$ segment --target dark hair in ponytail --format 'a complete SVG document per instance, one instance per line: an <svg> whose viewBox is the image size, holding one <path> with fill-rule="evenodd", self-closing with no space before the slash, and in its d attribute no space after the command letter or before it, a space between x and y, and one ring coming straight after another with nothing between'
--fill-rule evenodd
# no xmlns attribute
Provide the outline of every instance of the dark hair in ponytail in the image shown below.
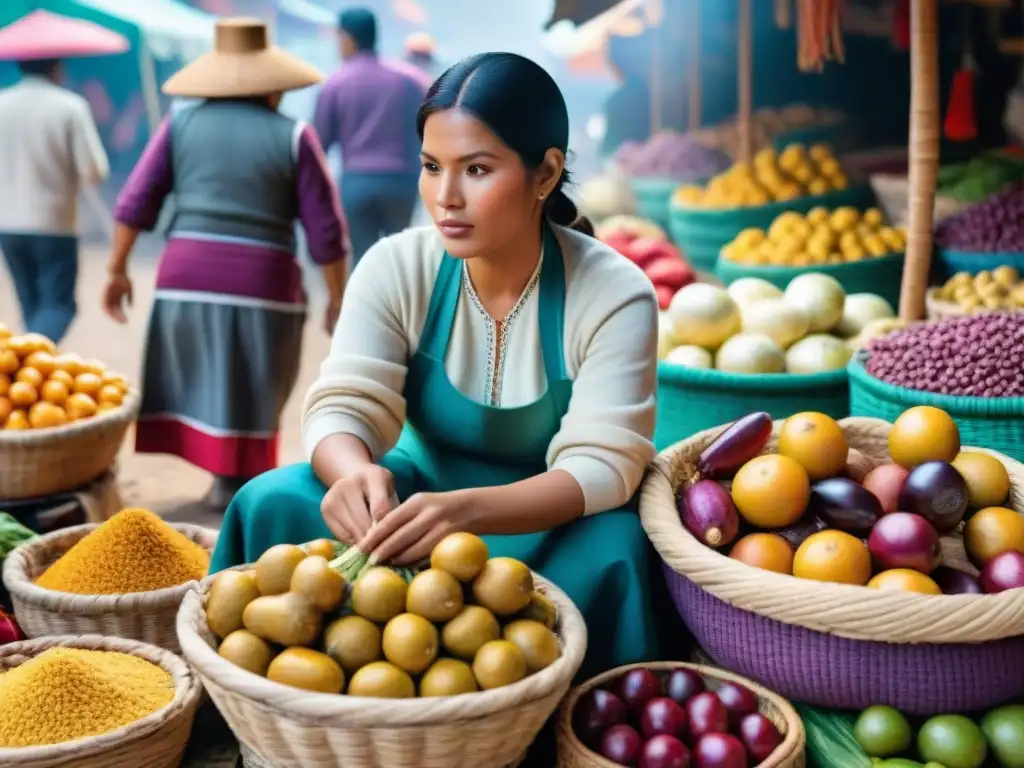
<svg viewBox="0 0 1024 768"><path fill-rule="evenodd" d="M430 88L417 114L417 130L422 140L426 120L433 113L455 108L471 113L517 153L528 168L538 168L548 150L554 148L567 153L569 130L568 113L564 97L552 77L539 65L527 58L511 53L492 52L474 55L457 63L442 74ZM593 227L585 217L581 217L575 205L565 192L564 186L569 183L569 173L565 169L544 205L545 215L554 223L593 235Z"/></svg>

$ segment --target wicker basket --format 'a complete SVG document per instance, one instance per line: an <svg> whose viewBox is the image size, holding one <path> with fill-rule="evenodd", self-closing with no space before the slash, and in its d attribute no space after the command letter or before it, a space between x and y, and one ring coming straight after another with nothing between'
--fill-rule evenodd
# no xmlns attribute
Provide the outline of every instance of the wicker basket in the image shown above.
<svg viewBox="0 0 1024 768"><path fill-rule="evenodd" d="M572 730L573 711L581 696L592 689L613 681L631 669L642 667L656 671L668 671L681 668L694 670L709 683L709 689L714 690L717 683L728 681L740 684L751 690L758 698L760 712L774 724L784 736L784 741L767 759L758 764L757 768L805 768L805 734L802 722L793 707L781 697L749 680L714 667L680 662L659 662L626 666L602 674L573 689L563 701L559 711L558 726L558 768L614 768L618 765L596 754L585 747Z"/></svg>
<svg viewBox="0 0 1024 768"><path fill-rule="evenodd" d="M851 415L878 418L892 422L906 409L919 405L931 405L944 410L952 416L957 424L964 444L984 446L1019 461L1024 461L1024 397L987 398L936 394L892 385L869 374L865 365L870 353L864 349L853 358L848 366Z"/></svg>
<svg viewBox="0 0 1024 768"><path fill-rule="evenodd" d="M216 640L207 627L203 604L213 579L205 580L201 590L188 593L178 614L177 627L183 655L197 671L204 686L240 742L274 768L334 768L343 754L345 768L471 768L508 766L519 762L568 689L585 656L587 632L583 617L568 597L549 582L534 573L534 581L556 605L559 617L556 631L562 643L562 655L553 665L511 686L483 692L431 699L391 700L311 693L274 683L227 662L216 653Z"/></svg>
<svg viewBox="0 0 1024 768"><path fill-rule="evenodd" d="M20 768L147 768L177 768L186 750L196 710L200 700L201 687L197 678L182 660L168 651L146 644L124 639L87 635L49 637L13 643L0 647L0 672L8 671L54 647L62 647L125 653L145 659L161 667L173 676L175 695L169 704L144 718L109 733L54 745L18 748L0 748L0 766L16 766Z"/></svg>
<svg viewBox="0 0 1024 768"><path fill-rule="evenodd" d="M0 431L0 499L28 499L58 494L84 486L106 473L113 465L127 431L138 415L141 399L137 392L131 391L121 407L62 427L22 431Z"/></svg>
<svg viewBox="0 0 1024 768"><path fill-rule="evenodd" d="M963 310L955 303L936 298L939 288L933 287L926 292L926 313L928 321L935 321L964 316L968 313ZM1024 311L1021 309L1006 310L1007 311Z"/></svg>
<svg viewBox="0 0 1024 768"><path fill-rule="evenodd" d="M933 280L944 282L957 273L963 272L973 275L983 271L990 271L1003 266L1011 266L1024 274L1024 252L966 252L942 248L936 250L932 272Z"/></svg>
<svg viewBox="0 0 1024 768"><path fill-rule="evenodd" d="M194 582L159 590L121 595L83 595L53 591L37 586L34 581L54 562L86 535L97 528L98 524L86 524L56 531L19 547L6 558L3 567L3 582L11 597L17 621L29 638L54 635L92 634L124 638L149 643L176 653L180 652L175 626L176 614L185 594L199 585ZM175 529L211 552L216 544L217 533L209 529L177 523Z"/></svg>
<svg viewBox="0 0 1024 768"><path fill-rule="evenodd" d="M905 174L896 174L876 173L870 175L869 181L882 209L893 224L904 227L907 223L909 193L909 177ZM933 212L934 223L936 224L961 212L972 204L963 203L949 196L936 194Z"/></svg>
<svg viewBox="0 0 1024 768"><path fill-rule="evenodd" d="M654 441L657 448L661 450L702 430L733 421L753 411L767 411L774 418L781 418L807 410L819 411L838 419L849 415L849 394L846 370L814 374L737 374L710 369L695 369L659 361L657 398L658 408Z"/></svg>
<svg viewBox="0 0 1024 768"><path fill-rule="evenodd" d="M702 545L681 525L674 496L683 476L688 476L698 455L721 431L704 431L660 454L643 486L640 507L643 525L663 561L667 582L678 611L700 645L721 665L758 681L787 698L826 707L860 709L873 704L888 704L910 714L980 711L1024 694L1024 589L999 594L934 596L804 580L753 568ZM851 446L876 460L888 460L889 423L877 419L850 418L840 421ZM1024 465L988 450L1006 466L1012 482L1009 506L1024 512ZM945 539L945 561L966 563L960 540ZM768 449L774 450L780 425L776 423Z"/></svg>

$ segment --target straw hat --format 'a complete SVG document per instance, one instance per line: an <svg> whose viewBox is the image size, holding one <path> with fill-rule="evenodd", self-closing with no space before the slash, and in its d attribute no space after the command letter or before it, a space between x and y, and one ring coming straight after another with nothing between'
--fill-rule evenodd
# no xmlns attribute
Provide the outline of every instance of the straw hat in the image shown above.
<svg viewBox="0 0 1024 768"><path fill-rule="evenodd" d="M433 55L436 51L436 46L432 36L425 32L415 32L410 34L406 37L404 47L406 53L410 54Z"/></svg>
<svg viewBox="0 0 1024 768"><path fill-rule="evenodd" d="M173 96L199 98L216 98L257 96L299 89L322 82L325 76L316 68L270 43L267 23L255 18L227 18L219 20L216 25L214 50L206 53L174 74L163 86L163 93Z"/></svg>

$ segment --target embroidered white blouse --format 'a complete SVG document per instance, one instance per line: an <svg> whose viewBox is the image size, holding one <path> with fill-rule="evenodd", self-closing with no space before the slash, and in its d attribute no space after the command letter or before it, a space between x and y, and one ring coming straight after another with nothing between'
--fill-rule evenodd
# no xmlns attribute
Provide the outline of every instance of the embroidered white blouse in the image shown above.
<svg viewBox="0 0 1024 768"><path fill-rule="evenodd" d="M568 471L583 488L587 515L623 506L634 493L655 453L651 439L654 432L658 306L651 282L638 267L599 241L565 228L555 227L567 267L564 342L566 369L574 384L569 409L547 451L547 467ZM309 457L323 438L344 432L361 438L377 461L397 443L405 417L404 385L408 360L416 350L444 247L434 227L410 229L379 242L366 253L350 279L329 354L304 404L304 444ZM515 407L533 402L546 388L538 321L538 269L502 323L500 349L495 349L496 324L482 307L466 271L445 363L451 382L464 394L478 402L501 407Z"/></svg>

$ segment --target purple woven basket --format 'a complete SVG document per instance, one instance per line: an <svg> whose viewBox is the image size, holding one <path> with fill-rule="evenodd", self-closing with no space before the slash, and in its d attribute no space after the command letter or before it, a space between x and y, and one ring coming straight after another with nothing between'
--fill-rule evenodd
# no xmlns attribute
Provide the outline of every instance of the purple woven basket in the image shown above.
<svg viewBox="0 0 1024 768"><path fill-rule="evenodd" d="M977 644L897 644L852 640L780 622L728 605L663 564L666 580L677 610L698 643L718 665L755 680L786 698L829 708L862 709L873 704L887 704L911 715L980 711L1024 694L1024 636Z"/></svg>

